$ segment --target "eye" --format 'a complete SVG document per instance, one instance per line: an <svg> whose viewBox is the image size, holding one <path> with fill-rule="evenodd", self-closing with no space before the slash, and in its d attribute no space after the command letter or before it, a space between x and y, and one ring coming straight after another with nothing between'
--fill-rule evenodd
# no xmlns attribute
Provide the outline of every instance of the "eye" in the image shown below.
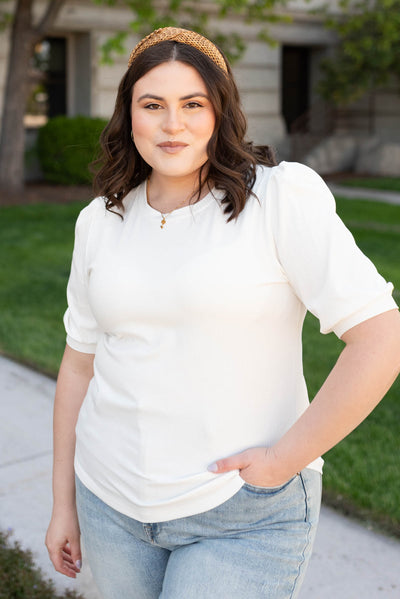
<svg viewBox="0 0 400 599"><path fill-rule="evenodd" d="M149 103L144 106L145 109L152 110L156 110L163 107L159 104L155 103Z"/></svg>
<svg viewBox="0 0 400 599"><path fill-rule="evenodd" d="M193 101L186 103L185 107L192 109L193 108L201 108L203 105L198 102L194 101Z"/></svg>

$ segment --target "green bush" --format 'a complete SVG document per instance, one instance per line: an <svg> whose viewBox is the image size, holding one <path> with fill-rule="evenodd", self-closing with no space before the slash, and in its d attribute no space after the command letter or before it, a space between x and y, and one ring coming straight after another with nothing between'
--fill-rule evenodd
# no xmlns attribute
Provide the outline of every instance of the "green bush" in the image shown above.
<svg viewBox="0 0 400 599"><path fill-rule="evenodd" d="M87 184L91 182L91 176L88 166L96 157L99 146L99 136L108 121L104 119L81 116L73 117L58 116L48 120L46 125L39 130L37 145L37 151L42 170L46 180L53 183L70 185L79 184Z"/></svg>
<svg viewBox="0 0 400 599"><path fill-rule="evenodd" d="M84 599L82 595L72 590L67 590L61 593L56 592L53 582L44 578L41 570L34 565L32 558L31 552L22 550L18 543L10 544L8 540L9 535L0 532L0 599Z"/></svg>

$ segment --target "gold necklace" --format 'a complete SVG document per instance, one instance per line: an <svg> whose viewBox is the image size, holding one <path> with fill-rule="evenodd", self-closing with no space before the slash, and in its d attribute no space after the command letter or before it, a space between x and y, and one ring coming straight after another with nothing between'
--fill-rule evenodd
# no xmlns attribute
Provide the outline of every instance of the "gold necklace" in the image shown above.
<svg viewBox="0 0 400 599"><path fill-rule="evenodd" d="M166 222L166 217L168 216L178 209L184 206L185 206L186 202L187 202L187 198L185 198L185 200L179 203L174 209L167 213L162 213L160 210L161 218L160 228L163 229L167 221ZM147 203L151 206L150 202L149 201L149 190L150 176L148 176L146 184L146 197Z"/></svg>

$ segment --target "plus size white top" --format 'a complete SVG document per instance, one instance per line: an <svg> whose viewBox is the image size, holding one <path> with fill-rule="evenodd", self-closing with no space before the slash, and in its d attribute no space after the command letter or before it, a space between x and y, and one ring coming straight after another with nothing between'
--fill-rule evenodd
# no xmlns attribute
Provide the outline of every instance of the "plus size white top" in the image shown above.
<svg viewBox="0 0 400 599"><path fill-rule="evenodd" d="M176 210L167 217L165 227L160 229L161 215L146 202L145 182L127 194L123 219L105 210L104 198L95 198L78 216L71 273L68 288L68 307L64 319L69 346L78 351L95 354L94 373L78 418L75 466L77 475L86 486L111 507L142 522L156 522L195 514L215 507L235 494L244 482L237 471L216 475L207 471L209 463L250 447L273 445L309 405L303 374L301 332L306 309L318 317L323 334L334 331L339 337L350 328L368 318L397 307L391 296L392 285L384 280L354 242L353 238L336 214L334 198L317 173L298 163L282 163L275 168L259 167L254 193L237 219L227 223L220 204L223 193L215 190L193 205ZM308 467L321 470L320 457Z"/></svg>

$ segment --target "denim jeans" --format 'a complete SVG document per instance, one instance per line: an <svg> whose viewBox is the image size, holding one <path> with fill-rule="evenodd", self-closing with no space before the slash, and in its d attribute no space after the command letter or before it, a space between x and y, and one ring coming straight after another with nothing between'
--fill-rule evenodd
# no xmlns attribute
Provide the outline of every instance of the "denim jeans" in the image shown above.
<svg viewBox="0 0 400 599"><path fill-rule="evenodd" d="M116 511L100 500L77 479L77 502L79 519L86 555L98 588L105 599L294 599L298 594L310 557L319 515L321 492L321 474L306 468L282 486L270 488L258 487L246 483L229 499L211 510L191 516L155 523L142 523Z"/></svg>

